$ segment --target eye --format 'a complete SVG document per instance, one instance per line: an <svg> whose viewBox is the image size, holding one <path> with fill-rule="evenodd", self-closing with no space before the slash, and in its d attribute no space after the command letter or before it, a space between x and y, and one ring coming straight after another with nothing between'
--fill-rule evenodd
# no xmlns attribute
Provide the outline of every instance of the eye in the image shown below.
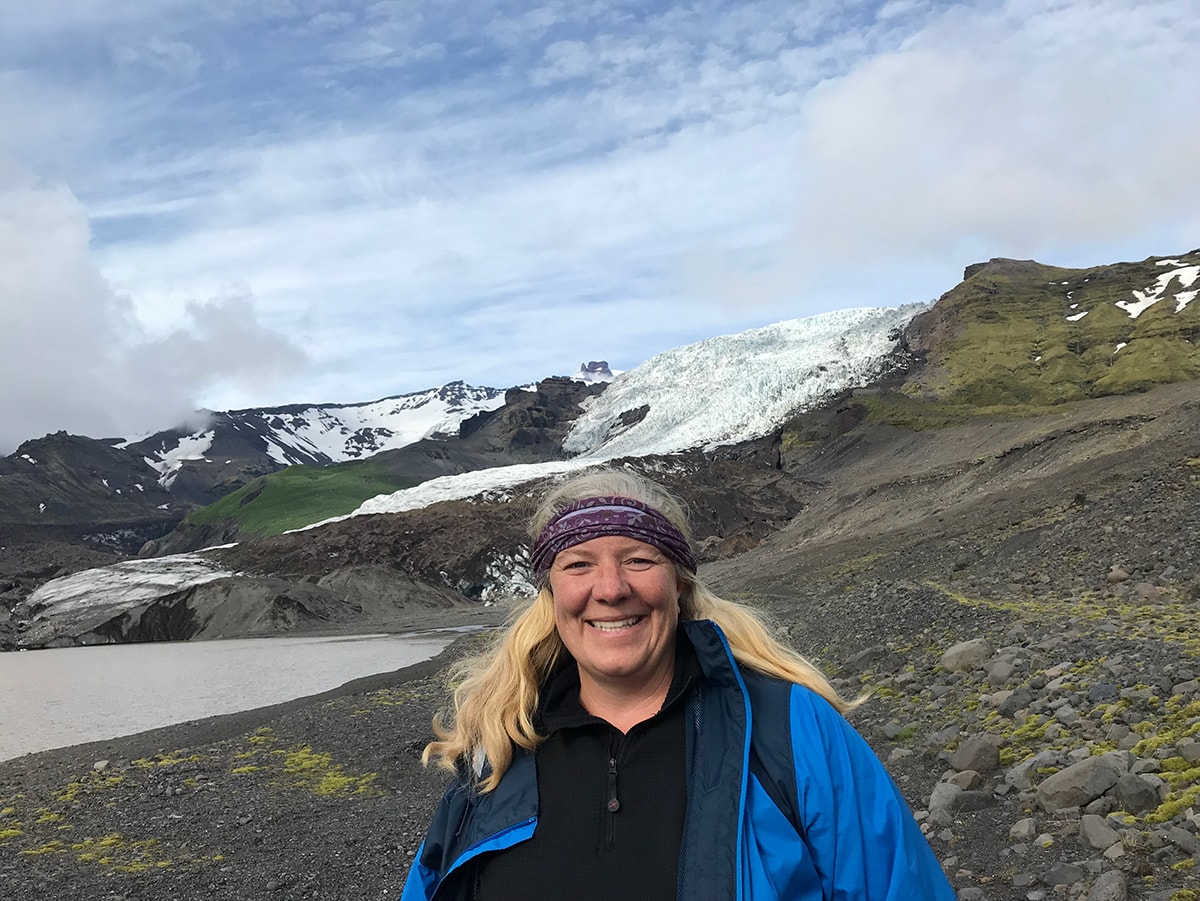
<svg viewBox="0 0 1200 901"><path fill-rule="evenodd" d="M654 565L659 561L649 558L641 557L633 557L626 560L626 565L634 569L643 570Z"/></svg>
<svg viewBox="0 0 1200 901"><path fill-rule="evenodd" d="M574 560L562 564L561 568L565 570L569 570L573 569L577 570L586 568L589 565L587 561L581 560Z"/></svg>

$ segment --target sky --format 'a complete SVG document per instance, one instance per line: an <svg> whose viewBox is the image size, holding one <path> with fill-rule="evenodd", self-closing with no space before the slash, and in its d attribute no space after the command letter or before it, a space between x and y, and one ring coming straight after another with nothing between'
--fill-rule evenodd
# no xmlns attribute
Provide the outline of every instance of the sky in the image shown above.
<svg viewBox="0 0 1200 901"><path fill-rule="evenodd" d="M844 0L661 2L450 0L41 0L5 10L0 49L0 452L59 428L93 437L128 436L186 422L196 409L359 401L427 389L455 379L502 388L573 371L590 359L624 370L682 344L830 310L931 301L957 284L966 265L1000 255L1074 267L1181 254L1200 246L1200 23L1192 0L1017 0L956 3Z"/></svg>

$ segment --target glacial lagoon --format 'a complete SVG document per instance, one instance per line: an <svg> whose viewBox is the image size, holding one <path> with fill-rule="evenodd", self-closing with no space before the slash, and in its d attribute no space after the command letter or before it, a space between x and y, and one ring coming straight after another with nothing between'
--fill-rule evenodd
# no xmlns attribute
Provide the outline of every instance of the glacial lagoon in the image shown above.
<svg viewBox="0 0 1200 901"><path fill-rule="evenodd" d="M139 643L0 653L0 761L33 752L132 734L152 728L260 707L328 691L356 678L388 672L434 657L458 635L454 630L400 635L374 635L339 637L289 637L214 641Z"/></svg>

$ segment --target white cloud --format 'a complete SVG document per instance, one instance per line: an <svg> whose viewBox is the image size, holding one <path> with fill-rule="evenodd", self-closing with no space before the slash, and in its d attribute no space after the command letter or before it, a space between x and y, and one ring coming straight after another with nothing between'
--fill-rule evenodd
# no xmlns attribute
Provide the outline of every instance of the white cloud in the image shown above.
<svg viewBox="0 0 1200 901"><path fill-rule="evenodd" d="M968 15L959 10L942 15L898 50L868 59L844 76L821 85L808 98L799 158L808 176L799 215L798 240L836 258L934 256L966 246L991 247L994 255L1077 254L1086 246L1146 236L1188 244L1198 231L1195 152L1200 151L1200 119L1179 112L1200 109L1200 63L1194 51L1200 32L1193 10L1183 3L1043 3L1015 0L990 13Z"/></svg>
<svg viewBox="0 0 1200 901"><path fill-rule="evenodd" d="M169 346L234 375L190 386L209 405L360 400L458 378L504 386L574 369L582 359L605 358L624 369L670 346L826 309L927 300L952 286L964 264L992 256L1033 256L1064 266L1183 251L1195 244L1200 206L1192 164L1199 150L1198 23L1185 0L1015 0L935 5L919 0L741 0L646 5L618 0L425 4L312 0L48 3L22 8L0 39L0 57L15 61L0 77L0 145L46 179L32 198L49 221L26 224L25 250L37 249L68 296L93 296L104 328L119 337L96 363L62 363L90 376L176 362L155 355ZM274 334L311 351L304 375L270 388L236 380L238 354L213 357L216 333L290 353ZM200 365L175 375L178 382L203 379Z"/></svg>
<svg viewBox="0 0 1200 901"><path fill-rule="evenodd" d="M295 372L304 357L290 344L258 323L248 298L226 298L188 305L183 326L151 339L139 325L129 301L111 291L91 257L86 212L66 187L39 182L19 165L0 162L0 302L5 326L0 331L0 386L4 415L0 423L0 452L9 453L20 441L60 429L101 438L174 425L190 416L204 387L218 380L272 380Z"/></svg>
<svg viewBox="0 0 1200 901"><path fill-rule="evenodd" d="M152 37L142 43L117 47L112 51L114 59L120 64L129 66L144 65L171 75L187 78L193 77L201 67L203 60L201 54L187 42L176 40L166 40L156 37Z"/></svg>

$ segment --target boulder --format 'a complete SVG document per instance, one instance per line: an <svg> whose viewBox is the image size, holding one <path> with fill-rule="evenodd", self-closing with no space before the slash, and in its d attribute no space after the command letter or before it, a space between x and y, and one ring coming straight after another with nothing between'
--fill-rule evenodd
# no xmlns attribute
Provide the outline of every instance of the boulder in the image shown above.
<svg viewBox="0 0 1200 901"><path fill-rule="evenodd" d="M1087 901L1124 901L1127 897L1127 886L1125 874L1118 870L1110 870L1100 875L1097 879L1086 897Z"/></svg>
<svg viewBox="0 0 1200 901"><path fill-rule="evenodd" d="M1045 810L1049 812L1072 807L1081 807L1104 794L1115 786L1121 777L1127 774L1128 766L1123 756L1116 754L1107 754L1086 759L1049 776L1037 787L1036 796L1038 804Z"/></svg>
<svg viewBox="0 0 1200 901"><path fill-rule="evenodd" d="M1108 824L1102 816L1090 814L1086 814L1081 818L1080 829L1080 838L1086 846L1096 850L1103 851L1120 841L1120 834Z"/></svg>
<svg viewBox="0 0 1200 901"><path fill-rule="evenodd" d="M1121 808L1126 811L1136 814L1155 809L1159 804L1160 799L1157 788L1153 782L1138 775L1130 773L1120 776L1115 785L1114 793Z"/></svg>
<svg viewBox="0 0 1200 901"><path fill-rule="evenodd" d="M949 756L949 765L958 772L971 770L982 774L994 771L1000 767L999 752L1004 742L1000 736L985 733L968 738Z"/></svg>
<svg viewBox="0 0 1200 901"><path fill-rule="evenodd" d="M1018 687L1005 700L1000 703L997 709L1001 716L1011 718L1019 711L1029 706L1035 699L1033 692L1024 687Z"/></svg>
<svg viewBox="0 0 1200 901"><path fill-rule="evenodd" d="M1029 791L1032 787L1032 774L1036 774L1042 767L1057 766L1063 763L1064 759L1060 752L1052 749L1046 749L1007 770L1004 777L1005 783L1021 791Z"/></svg>
<svg viewBox="0 0 1200 901"><path fill-rule="evenodd" d="M958 643L947 650L943 655L940 662L942 667L951 672L964 672L975 668L992 656L993 650L987 639L978 638Z"/></svg>

